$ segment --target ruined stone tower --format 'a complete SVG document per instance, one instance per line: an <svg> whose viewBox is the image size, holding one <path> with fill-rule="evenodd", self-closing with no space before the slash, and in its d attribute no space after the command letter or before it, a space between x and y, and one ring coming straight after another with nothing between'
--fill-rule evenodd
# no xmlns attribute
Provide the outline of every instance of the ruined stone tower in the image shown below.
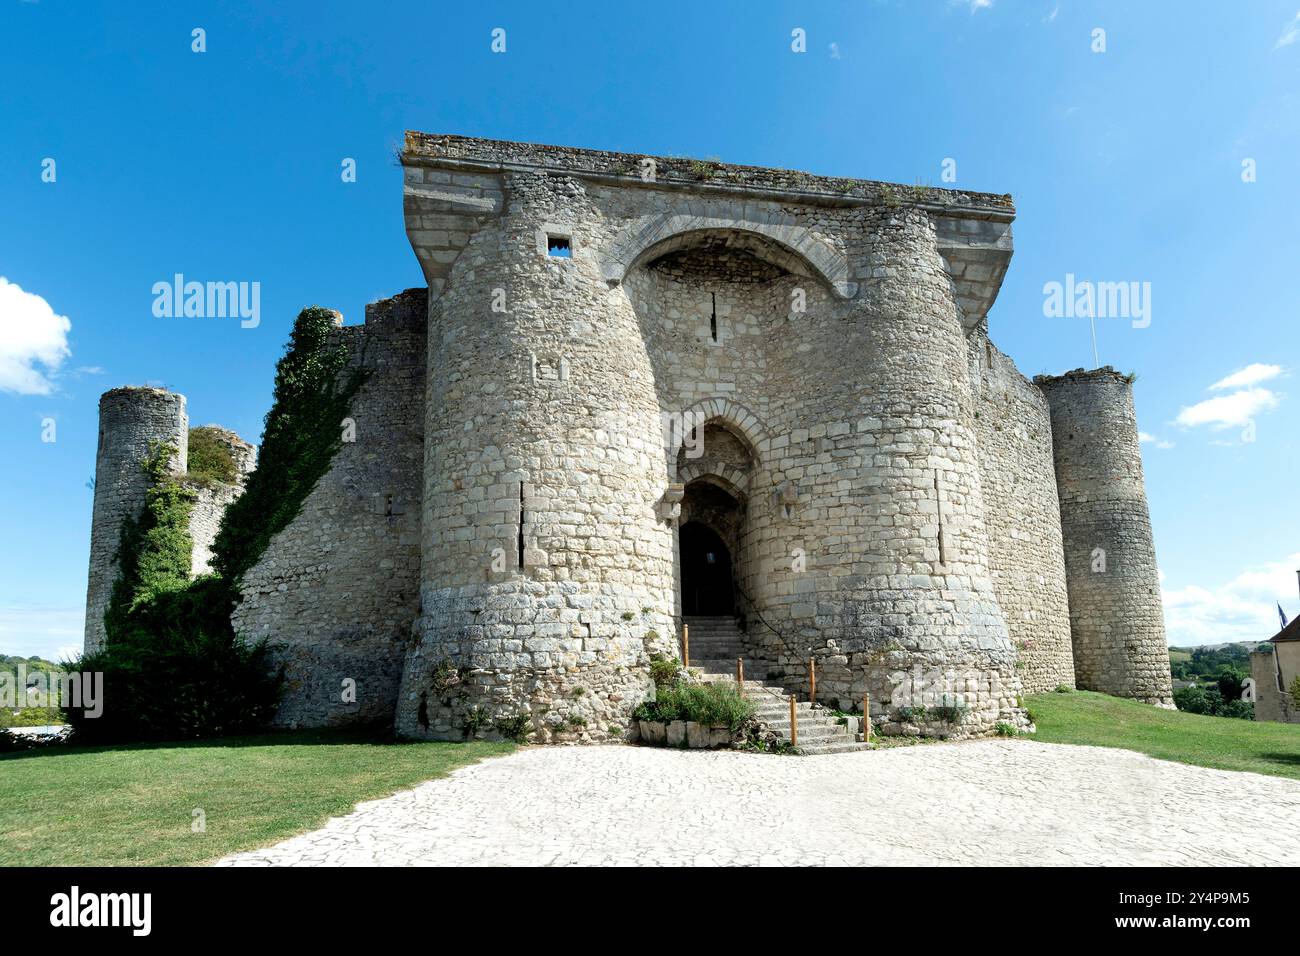
<svg viewBox="0 0 1300 956"><path fill-rule="evenodd" d="M1076 370L1060 376L1035 378L1050 403L1076 674L1080 687L1169 707L1173 707L1169 659L1130 379L1108 366L1094 371Z"/></svg>
<svg viewBox="0 0 1300 956"><path fill-rule="evenodd" d="M293 727L390 720L402 736L448 738L497 733L543 741L622 739L634 708L652 692L651 659L681 657L683 621L694 615L737 622L750 672L802 694L815 667L819 701L855 710L867 694L884 733L990 733L1000 724L1028 726L1019 695L1078 684L1164 704L1169 678L1130 388L1106 370L1030 382L990 340L988 316L1011 258L1013 206L1005 196L827 178L780 170L408 132L403 156L405 229L428 285L367 306L365 323L332 332L366 376L344 425L352 433L292 521L241 580L235 633L267 641L289 679L277 723ZM1088 577L1092 549L1105 549L1112 574Z"/></svg>
<svg viewBox="0 0 1300 956"><path fill-rule="evenodd" d="M123 387L104 392L99 401L99 423L84 642L86 653L102 648L104 637L104 617L118 573L116 557L124 519L136 516L143 505L148 479L141 466L156 445L174 448L169 468L177 475L186 473L188 422L185 396L152 387Z"/></svg>
<svg viewBox="0 0 1300 956"><path fill-rule="evenodd" d="M150 480L142 467L154 448L172 447L168 468L194 496L189 515L189 533L192 541L191 575L198 575L210 571L211 547L226 508L243 490L244 482L256 464L256 448L221 426L203 426L228 450L236 472L234 483L186 480L190 432L185 395L150 387L122 387L103 393L99 405L99 430L84 643L86 653L102 648L105 640L104 618L119 571L116 559L124 520L140 516Z"/></svg>

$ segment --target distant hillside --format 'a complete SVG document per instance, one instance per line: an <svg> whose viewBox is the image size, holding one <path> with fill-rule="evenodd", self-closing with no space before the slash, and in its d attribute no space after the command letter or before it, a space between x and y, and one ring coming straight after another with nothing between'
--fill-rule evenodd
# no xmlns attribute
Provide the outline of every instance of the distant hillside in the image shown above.
<svg viewBox="0 0 1300 956"><path fill-rule="evenodd" d="M23 664L28 675L37 671L47 672L51 670L61 670L61 665L41 658L35 655L28 657L0 655L0 671L17 672L17 665Z"/></svg>
<svg viewBox="0 0 1300 956"><path fill-rule="evenodd" d="M60 665L35 655L27 657L0 655L0 674L7 672L13 675L12 682L5 681L8 687L0 687L0 696L15 694L17 709L8 706L0 707L0 730L7 727L38 726L59 723L63 720L62 712L56 708L31 706L24 706L34 699L27 696L26 689L33 684L33 676L62 670ZM23 686L19 691L18 680L20 664L22 668ZM43 691L48 689L49 681L40 681Z"/></svg>
<svg viewBox="0 0 1300 956"><path fill-rule="evenodd" d="M1170 646L1171 672L1174 680L1193 681L1211 683L1216 681L1225 667L1249 674L1249 654L1264 642L1260 641L1226 643L1188 647Z"/></svg>

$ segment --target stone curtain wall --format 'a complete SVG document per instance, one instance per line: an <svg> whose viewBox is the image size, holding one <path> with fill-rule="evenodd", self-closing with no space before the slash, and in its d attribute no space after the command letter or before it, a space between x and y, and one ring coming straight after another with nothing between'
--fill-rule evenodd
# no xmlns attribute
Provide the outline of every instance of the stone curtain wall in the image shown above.
<svg viewBox="0 0 1300 956"><path fill-rule="evenodd" d="M1157 568L1146 497L1131 382L1109 366L1093 371L1076 370L1057 377L1039 376L1034 381L1049 400L1065 556L1076 679L1081 688L1172 707L1172 687Z"/></svg>
<svg viewBox="0 0 1300 956"><path fill-rule="evenodd" d="M192 491L195 497L190 511L189 528L192 541L191 564L191 576L196 577L211 572L212 546L226 508L242 491L242 486L219 484L206 485L187 482L185 486Z"/></svg>
<svg viewBox="0 0 1300 956"><path fill-rule="evenodd" d="M1026 694L1049 691L1061 685L1075 687L1075 680L1060 515L1053 458L1050 414L1044 394L1017 370L1012 360L992 345L983 329L970 336L971 381L977 402L976 428L993 586L1017 652L1019 671Z"/></svg>
<svg viewBox="0 0 1300 956"><path fill-rule="evenodd" d="M241 602L232 615L236 633L248 639L270 638L275 660L287 666L288 686L275 723L281 726L318 726L392 719L402 659L418 610L419 524L422 490L425 329L427 302L425 290L418 288L367 306L365 325L340 328L336 334L348 341L351 363L344 376L359 363L372 373L352 401L355 441L345 441L328 473L308 496L298 517L272 540L263 557L243 578ZM344 699L348 680L355 682L355 700Z"/></svg>
<svg viewBox="0 0 1300 956"><path fill-rule="evenodd" d="M954 297L964 290L946 271L934 219L954 216L1006 222L1010 206L999 198L949 194L931 204L889 202L874 184L835 186L802 175L722 166L689 182L665 160L666 178L647 185L634 177L638 158L410 134L406 155L408 233L428 276L445 291L431 303L422 615L399 701L398 730L407 734L452 737L522 717L545 741L621 735L630 708L648 691L647 654L677 651L676 528L666 507L678 449L663 447L661 417L701 408L753 445L756 459L738 562L743 582L771 627L754 628L772 667L791 685L803 686L809 653L819 658L819 689L847 707L869 690L877 714L919 704L963 703L972 711L963 732L988 732L999 720L1024 725L1014 653L990 574L963 314ZM655 271L656 257L701 245L718 266ZM732 235L783 274L750 270L713 240ZM572 259L546 256L548 234L571 239ZM426 236L425 225L464 225L462 252L453 233ZM795 288L807 295L807 312L791 313ZM719 336L712 342L708 312L716 298Z"/></svg>
<svg viewBox="0 0 1300 956"><path fill-rule="evenodd" d="M160 389L145 387L123 387L106 392L100 397L98 446L96 462L84 644L86 653L102 648L105 636L103 619L118 572L116 557L124 518L139 514L149 482L142 466L150 452L150 445L155 442L169 444L177 450L171 461L171 472L180 475L186 471L188 424L185 396Z"/></svg>

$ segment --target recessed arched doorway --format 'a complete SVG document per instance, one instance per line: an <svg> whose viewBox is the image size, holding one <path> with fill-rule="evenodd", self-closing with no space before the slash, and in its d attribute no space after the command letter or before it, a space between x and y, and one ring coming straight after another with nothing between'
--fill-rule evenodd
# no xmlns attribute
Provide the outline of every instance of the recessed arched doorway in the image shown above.
<svg viewBox="0 0 1300 956"><path fill-rule="evenodd" d="M682 614L688 616L720 616L735 614L735 600L731 553L721 537L709 527L699 521L690 521L680 526L679 537L681 566Z"/></svg>

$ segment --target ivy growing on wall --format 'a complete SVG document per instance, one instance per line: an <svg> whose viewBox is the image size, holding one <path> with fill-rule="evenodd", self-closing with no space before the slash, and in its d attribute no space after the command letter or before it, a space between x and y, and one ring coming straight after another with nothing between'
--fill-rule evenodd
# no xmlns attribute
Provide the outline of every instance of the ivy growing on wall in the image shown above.
<svg viewBox="0 0 1300 956"><path fill-rule="evenodd" d="M92 718L72 707L67 714L79 739L94 741L181 738L237 733L261 726L272 716L284 681L283 673L272 673L266 641L248 645L233 632L230 616L238 596L238 578L259 559L273 535L290 523L342 444L341 424L365 375L359 370L344 375L349 358L345 344L329 334L334 327L333 313L314 306L298 314L285 355L277 365L273 406L267 416L259 465L247 482L244 494L226 509L214 546L214 573L191 581L190 513L196 494L169 470L177 449L166 445L153 446L143 466L150 480L141 514L124 522L117 558L119 572L105 617L105 648L81 658L79 669L104 673L105 703L103 716ZM191 478L232 481L235 463L217 437L195 428L190 434Z"/></svg>
<svg viewBox="0 0 1300 956"><path fill-rule="evenodd" d="M189 532L190 509L194 500L194 493L180 484L170 473L170 463L178 451L173 445L153 443L142 467L149 479L143 508L138 516L129 517L124 521L116 557L120 572L112 590L105 621L108 633L119 630L133 611L164 593L181 589L189 584L192 541Z"/></svg>
<svg viewBox="0 0 1300 956"><path fill-rule="evenodd" d="M257 469L250 476L243 495L228 507L213 546L213 566L217 573L235 581L258 561L274 534L288 526L317 482L325 475L342 442L342 423L365 376L359 368L343 376L349 357L346 345L330 334L334 327L334 312L315 306L303 310L296 319L286 353L277 365L272 408L266 416Z"/></svg>

